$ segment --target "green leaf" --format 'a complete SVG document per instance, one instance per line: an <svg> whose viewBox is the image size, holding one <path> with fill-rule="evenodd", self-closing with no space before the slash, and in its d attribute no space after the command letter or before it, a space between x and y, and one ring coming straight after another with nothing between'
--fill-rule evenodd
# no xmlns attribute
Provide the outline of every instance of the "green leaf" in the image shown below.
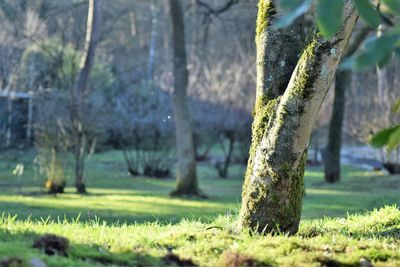
<svg viewBox="0 0 400 267"><path fill-rule="evenodd" d="M400 23L399 25L395 25L391 30L390 32L394 34L397 34L395 33L399 34L400 32Z"/></svg>
<svg viewBox="0 0 400 267"><path fill-rule="evenodd" d="M306 0L301 3L302 4L297 5L294 9L287 14L283 16L275 23L274 27L277 29L286 27L292 24L298 17L302 15L310 9L313 0Z"/></svg>
<svg viewBox="0 0 400 267"><path fill-rule="evenodd" d="M319 0L317 7L317 24L322 34L327 38L333 37L339 28L341 24L342 20L342 12L344 3L343 0Z"/></svg>
<svg viewBox="0 0 400 267"><path fill-rule="evenodd" d="M384 3L388 6L391 11L398 15L400 15L400 0L383 0Z"/></svg>
<svg viewBox="0 0 400 267"><path fill-rule="evenodd" d="M378 61L377 66L381 69L390 62L390 61L392 57L393 53L391 50L389 51L383 56L381 60Z"/></svg>
<svg viewBox="0 0 400 267"><path fill-rule="evenodd" d="M399 113L400 111L400 98L398 99L397 100L393 106L391 110L391 112L395 113Z"/></svg>
<svg viewBox="0 0 400 267"><path fill-rule="evenodd" d="M389 141L391 135L399 126L395 127L392 127L384 129L380 131L371 137L370 141L371 145L377 148L381 148L387 145Z"/></svg>
<svg viewBox="0 0 400 267"><path fill-rule="evenodd" d="M400 48L395 48L394 53L397 58L400 59Z"/></svg>
<svg viewBox="0 0 400 267"><path fill-rule="evenodd" d="M304 0L280 0L279 2L278 0L278 5L283 9L289 10L293 10L294 9L304 2Z"/></svg>
<svg viewBox="0 0 400 267"><path fill-rule="evenodd" d="M378 38L376 37L369 38L365 43L365 47L359 53L352 57L346 60L341 64L341 68L348 69L352 69L361 70L373 66L377 64L383 64L389 58L395 47L400 37L400 34L387 34Z"/></svg>
<svg viewBox="0 0 400 267"><path fill-rule="evenodd" d="M369 25L374 28L377 28L381 22L381 19L379 13L370 2L369 0L354 0L360 15L363 20Z"/></svg>
<svg viewBox="0 0 400 267"><path fill-rule="evenodd" d="M387 146L388 150L392 150L397 147L400 143L400 126L399 124L391 134L388 141Z"/></svg>

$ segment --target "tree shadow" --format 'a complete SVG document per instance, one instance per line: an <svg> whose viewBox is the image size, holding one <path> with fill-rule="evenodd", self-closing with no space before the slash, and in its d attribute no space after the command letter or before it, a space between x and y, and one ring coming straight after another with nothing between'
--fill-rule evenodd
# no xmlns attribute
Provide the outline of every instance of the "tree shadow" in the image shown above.
<svg viewBox="0 0 400 267"><path fill-rule="evenodd" d="M153 212L149 211L150 203L141 210L128 210L124 207L116 208L111 207L106 203L102 203L102 206L91 207L61 206L58 202L53 205L42 203L36 205L20 202L12 202L2 201L2 206L0 213L3 212L7 215L7 210L11 211L10 215L18 214L17 220L22 221L28 218L34 220L48 219L57 221L62 220L75 221L79 216L79 222L89 222L94 220L104 222L111 224L115 223L128 225L147 222L156 222L162 224L175 224L184 219L194 219L206 222L210 221L219 214L225 213L225 211L204 213L204 207L200 206L192 207L184 207L173 204L164 203L162 209ZM139 201L127 201L127 203L132 203L132 206L138 205Z"/></svg>
<svg viewBox="0 0 400 267"><path fill-rule="evenodd" d="M354 235L358 237L367 238L384 238L393 239L397 241L400 241L400 224L391 229L381 231L377 231L367 232L368 233L362 232L354 231L350 233L346 234L350 237Z"/></svg>
<svg viewBox="0 0 400 267"><path fill-rule="evenodd" d="M76 243L70 240L67 252L64 256L55 252L54 255L47 255L43 249L33 248L33 242L43 236L30 231L24 231L18 233L3 229L0 229L0 236L2 241L0 244L0 261L4 266L8 266L7 261L11 263L9 266L31 266L30 261L34 259L38 259L49 265L53 265L57 263L64 266L89 265L138 266L166 266L171 265L163 258L159 258L145 253L132 250L124 253L111 252L107 247L94 244L88 244Z"/></svg>

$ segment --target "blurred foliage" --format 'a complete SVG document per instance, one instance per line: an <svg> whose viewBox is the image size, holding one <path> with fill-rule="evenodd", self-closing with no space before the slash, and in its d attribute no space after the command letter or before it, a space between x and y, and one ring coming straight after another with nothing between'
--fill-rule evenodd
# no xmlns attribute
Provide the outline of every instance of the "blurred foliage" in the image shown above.
<svg viewBox="0 0 400 267"><path fill-rule="evenodd" d="M365 0L354 0L355 5L359 13L362 20L369 26L377 30L380 24L387 26L387 30L384 31L381 36L373 37L368 40L361 51L345 61L342 65L343 68L355 69L359 70L371 67L377 64L381 67L389 61L393 53L400 57L400 25L396 21L400 14L400 0L386 0L380 1L376 6L375 1ZM277 28L288 26L298 18L309 10L314 4L317 7L316 18L317 25L321 33L327 38L332 38L338 30L341 24L344 1L340 0L336 1L328 0L311 0L295 1L281 0L280 5L289 12L278 21L276 25Z"/></svg>
<svg viewBox="0 0 400 267"><path fill-rule="evenodd" d="M385 147L386 146L389 151L394 149L400 145L400 124L397 124L397 125L387 128L384 129L372 136L370 141L373 146L379 148ZM393 107L392 111L395 113L400 113L400 98L399 98Z"/></svg>
<svg viewBox="0 0 400 267"><path fill-rule="evenodd" d="M80 53L70 45L63 45L61 41L57 38L51 38L37 44L33 44L26 49L22 57L21 76L22 83L29 89L48 88L66 90L71 89L78 73L80 61ZM113 72L102 62L96 61L91 72L89 82L89 89L106 91L112 87L116 82Z"/></svg>

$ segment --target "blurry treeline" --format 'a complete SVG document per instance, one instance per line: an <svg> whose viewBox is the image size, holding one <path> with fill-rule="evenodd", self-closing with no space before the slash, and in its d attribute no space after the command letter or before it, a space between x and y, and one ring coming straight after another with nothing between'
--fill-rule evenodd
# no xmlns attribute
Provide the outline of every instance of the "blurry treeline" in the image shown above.
<svg viewBox="0 0 400 267"><path fill-rule="evenodd" d="M84 149L89 153L109 149L122 149L130 173L161 177L168 176L173 162L174 138L173 114L171 104L172 80L171 24L168 15L168 6L164 0L115 0L102 2L95 60L83 98L84 110L81 120L86 138ZM83 0L0 0L0 89L4 92L29 92L33 100L33 136L27 136L16 127L28 127L28 120L25 116L9 115L19 109L19 114L27 114L26 100L15 98L13 112L8 109L7 98L0 97L1 104L0 131L0 147L35 145L43 157L37 161L49 162L63 166L61 154L69 152L73 146L72 91L79 67L85 41L88 4ZM246 163L251 135L250 131L255 94L255 54L254 33L258 0L229 1L219 0L183 0L184 7L189 79L188 92L197 160L209 160L217 169L220 176L226 176L228 162ZM353 74L351 80L351 88L347 91L344 133L346 142L366 143L371 133L390 125L395 118L389 111L399 91L399 63L394 61L377 77L376 70ZM325 102L314 130L311 147L315 150L315 161L319 161L319 151L325 148L333 98L331 93ZM209 151L218 146L223 152L219 158L212 158ZM14 126L13 135L6 136Z"/></svg>
<svg viewBox="0 0 400 267"><path fill-rule="evenodd" d="M85 149L89 152L122 148L131 174L146 174L150 176L163 176L169 173L174 145L173 113L171 106L172 76L171 25L168 15L168 5L162 1L140 1L119 0L103 2L95 59L84 97L82 123L87 141ZM45 150L46 157L50 163L55 151L59 154L69 151L73 144L72 91L79 67L85 41L88 1L14 0L0 0L0 87L3 92L29 92L33 99L33 133L31 143L41 150ZM211 159L219 164L229 155L231 161L246 162L250 135L251 113L255 91L255 72L254 23L257 11L256 1L239 1L225 10L223 0L204 3L199 1L183 1L184 5L189 77L189 103L192 119L197 159L206 160L212 147L221 146L225 154L219 159ZM2 116L1 146L6 147L6 138L10 138L8 145L16 147L26 145L25 136L14 135L7 137L7 130L12 126L7 121L10 116ZM15 124L27 126L26 105L21 104L20 120L12 116ZM1 98L4 115L7 111L6 98ZM13 113L18 107L17 103L25 100L14 98ZM226 176L224 167L220 174ZM14 129L13 133L22 131Z"/></svg>

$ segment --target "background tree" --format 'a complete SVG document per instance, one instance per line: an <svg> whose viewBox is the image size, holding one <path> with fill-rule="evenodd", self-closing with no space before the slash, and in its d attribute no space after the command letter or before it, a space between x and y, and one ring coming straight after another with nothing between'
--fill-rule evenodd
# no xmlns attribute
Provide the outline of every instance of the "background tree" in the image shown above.
<svg viewBox="0 0 400 267"><path fill-rule="evenodd" d="M199 193L196 170L196 166L193 136L189 109L187 103L188 72L187 68L185 31L183 10L179 0L169 0L170 13L172 24L173 67L174 84L173 99L173 108L175 117L176 141L176 150L178 161L177 181L176 190L171 194L176 195L198 195Z"/></svg>
<svg viewBox="0 0 400 267"><path fill-rule="evenodd" d="M90 0L89 4L87 22L87 30L84 50L80 65L80 69L72 91L72 96L71 119L73 125L75 165L75 185L78 193L86 193L86 189L84 179L84 167L86 152L87 141L83 122L82 118L83 114L84 96L87 86L88 79L94 62L95 52L98 41L98 30L100 19L100 10L101 0Z"/></svg>
<svg viewBox="0 0 400 267"><path fill-rule="evenodd" d="M334 100L331 119L329 128L328 141L324 156L325 174L325 180L328 182L333 183L340 180L340 155L342 144L342 140L343 124L345 108L345 94L351 85L351 70L344 70L340 69L336 73L335 80ZM371 31L371 27L362 27L353 39L351 44L347 50L344 58L349 58L356 52L358 48L366 38Z"/></svg>

